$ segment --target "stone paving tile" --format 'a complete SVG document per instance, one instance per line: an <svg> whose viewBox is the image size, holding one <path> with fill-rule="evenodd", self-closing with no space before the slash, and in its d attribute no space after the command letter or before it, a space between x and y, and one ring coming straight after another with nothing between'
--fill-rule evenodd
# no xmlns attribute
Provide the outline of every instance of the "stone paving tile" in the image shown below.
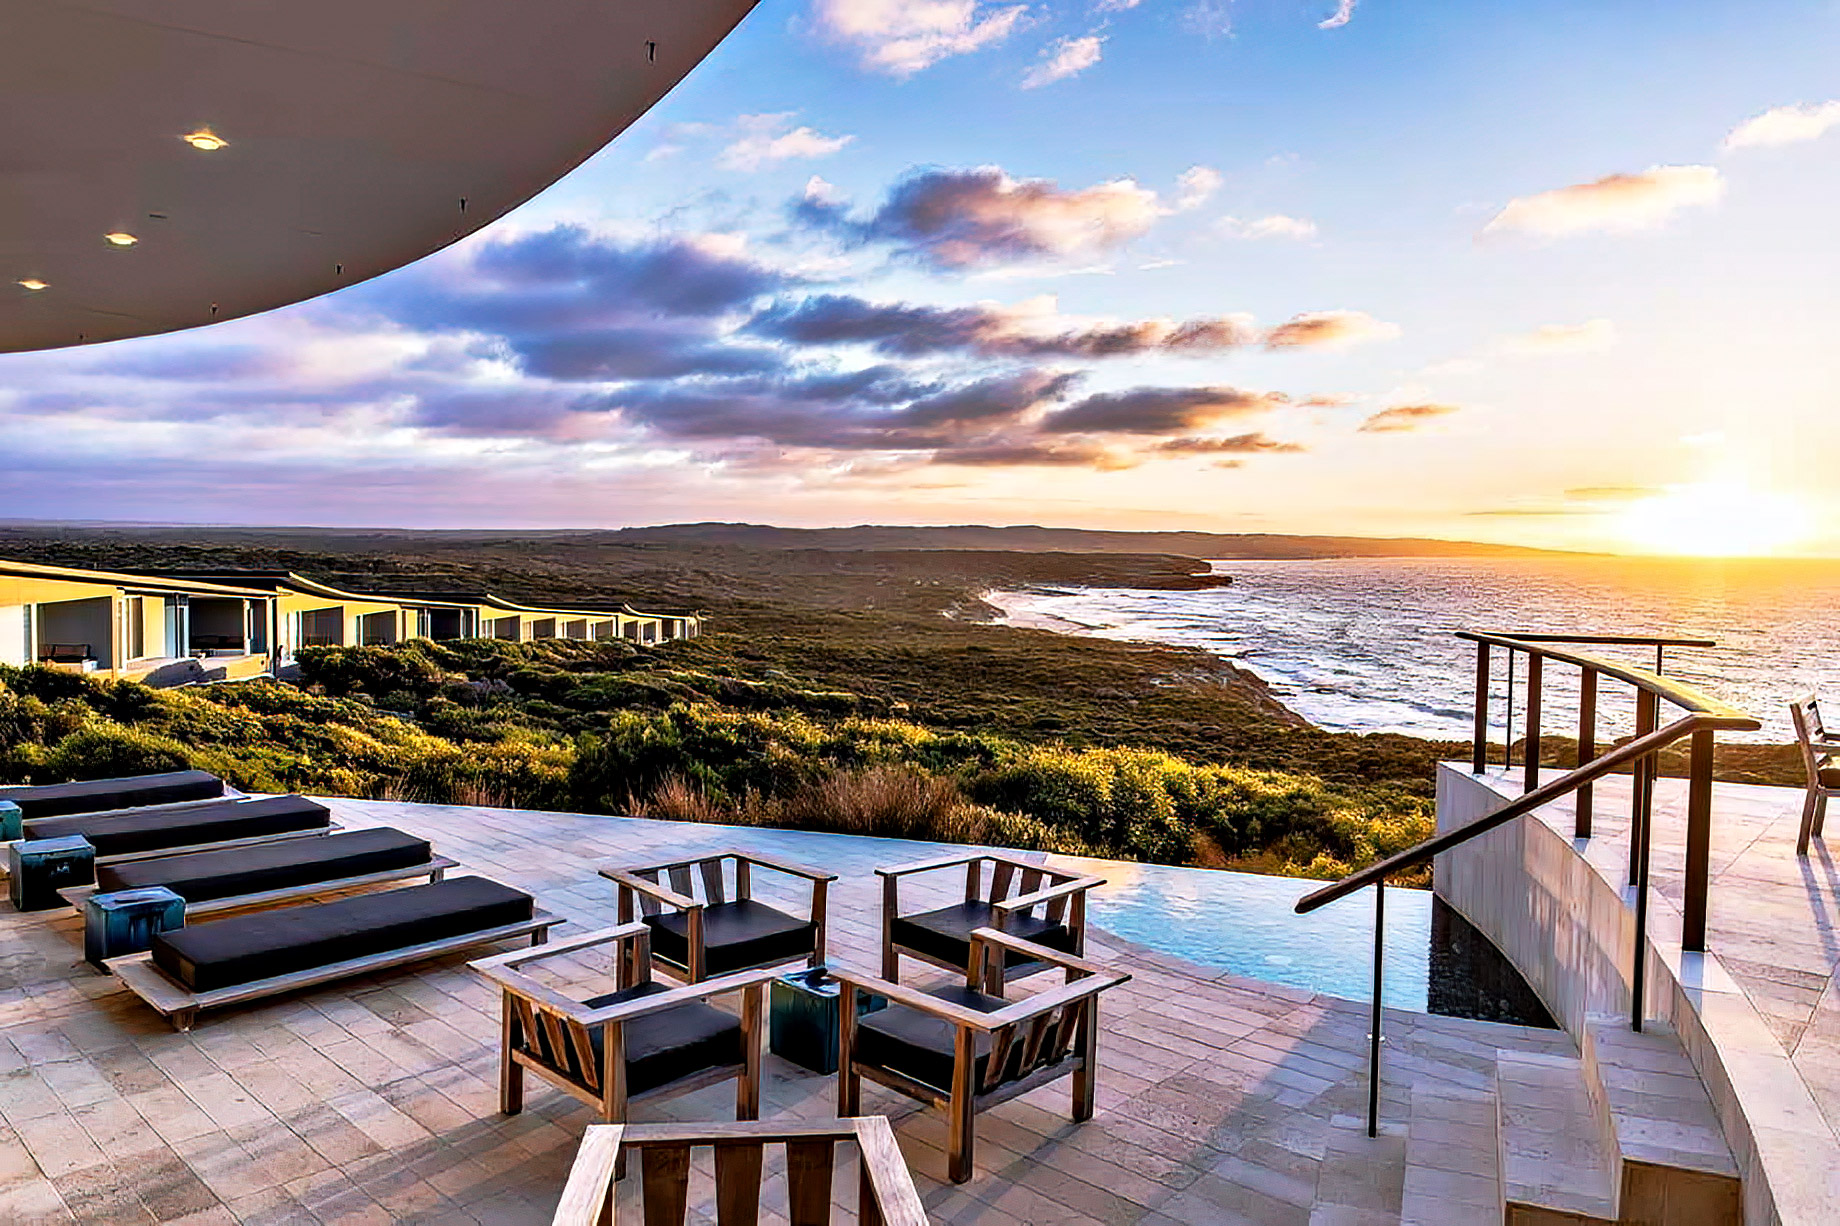
<svg viewBox="0 0 1840 1226"><path fill-rule="evenodd" d="M546 1223L590 1112L533 1080L522 1116L496 1114L498 997L456 957L291 997L205 1015L195 1032L181 1036L81 960L81 923L59 912L0 916L0 1222L490 1223ZM1131 967L1136 979L1105 997L1097 1118L1078 1126L1067 1119L1069 1082L1047 1086L979 1117L977 1178L961 1188L944 1183L944 1117L874 1084L864 1086L865 1111L888 1113L935 1221L966 1223L1292 1224L1366 1226L1376 1190L1395 1205L1408 1168L1397 1146L1339 1150L1328 1182L1346 1205L1316 1204L1338 1117L1365 1109L1366 1007L1200 968L1094 932L1091 955ZM765 833L630 820L336 800L337 819L351 827L388 823L429 837L467 869L517 885L574 922L558 935L615 922L613 890L594 874L599 859L641 862L704 847L743 845ZM1390 1013L1385 1110L1403 1122L1414 1083L1459 1089L1485 1076L1496 1048L1572 1055L1569 1040L1552 1033ZM833 961L876 971L880 887L862 861L832 887ZM764 1114L823 1120L834 1111L834 1082L768 1057ZM732 1119L729 1086L640 1107L640 1119ZM1464 1207L1475 1188L1457 1172L1430 1172L1451 1182L1443 1200L1433 1186L1426 1204ZM853 1222L854 1180L838 1179L844 1222ZM768 1159L768 1191L783 1189L782 1158ZM919 902L950 886L903 886Z"/></svg>

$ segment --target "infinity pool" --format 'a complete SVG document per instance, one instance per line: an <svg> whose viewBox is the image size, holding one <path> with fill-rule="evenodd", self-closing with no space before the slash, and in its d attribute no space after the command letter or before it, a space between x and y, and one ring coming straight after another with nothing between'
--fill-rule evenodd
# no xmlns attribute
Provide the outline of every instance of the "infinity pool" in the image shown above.
<svg viewBox="0 0 1840 1226"><path fill-rule="evenodd" d="M1114 935L1175 957L1249 978L1357 1000L1372 999L1373 891L1364 891L1308 915L1296 915L1293 904L1322 882L1223 871L1055 856L1054 863L1104 877L1108 883L1092 893L1091 920ZM1386 901L1384 1001L1389 1007L1535 1025L1553 1024L1514 969L1472 927L1428 890L1388 888ZM876 867L975 850L962 845L770 829L725 827L709 846L744 844L843 874L868 874Z"/></svg>

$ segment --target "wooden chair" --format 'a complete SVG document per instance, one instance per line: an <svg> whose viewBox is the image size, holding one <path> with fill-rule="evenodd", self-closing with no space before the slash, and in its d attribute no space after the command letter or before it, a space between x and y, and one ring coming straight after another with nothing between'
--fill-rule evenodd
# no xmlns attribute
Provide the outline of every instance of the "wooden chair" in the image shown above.
<svg viewBox="0 0 1840 1226"><path fill-rule="evenodd" d="M1097 1070L1098 998L1102 991L1129 981L1130 975L984 927L973 932L966 983L925 991L835 968L832 973L841 983L838 1115L857 1115L862 1077L948 1111L948 1174L954 1183L966 1182L974 1172L974 1114L1072 1073L1073 1120L1080 1122L1092 1118ZM1012 1003L1003 1000L1001 978L989 975L991 994L974 986L987 981L986 962L1012 953L1065 970L1065 984ZM888 1008L857 1018L854 996L859 990L887 997Z"/></svg>
<svg viewBox="0 0 1840 1226"><path fill-rule="evenodd" d="M552 1222L554 1226L598 1226L615 1220L613 1185L625 1151L635 1149L641 1154L644 1222L649 1226L666 1226L688 1222L688 1182L692 1146L713 1146L718 1214L722 1226L755 1226L759 1221L761 1176L765 1145L784 1144L787 1152L788 1215L791 1226L824 1226L833 1221L832 1186L837 1142L854 1142L859 1150L861 1173L856 1221L862 1226L926 1226L926 1214L885 1116L868 1116L815 1125L767 1123L589 1126Z"/></svg>
<svg viewBox="0 0 1840 1226"><path fill-rule="evenodd" d="M899 956L906 955L950 971L965 972L971 957L971 933L987 926L1027 942L1079 957L1085 952L1087 891L1104 883L1104 878L1066 873L988 853L970 853L874 870L883 879L882 978L899 982ZM965 870L964 902L932 910L902 914L898 894L902 877L963 866ZM1005 979L1052 969L1009 949L992 970ZM983 865L990 864L987 889Z"/></svg>
<svg viewBox="0 0 1840 1226"><path fill-rule="evenodd" d="M1811 695L1789 706L1806 774L1807 795L1798 834L1797 856L1807 856L1811 837L1820 836L1823 832L1827 800L1831 795L1840 794L1840 764L1835 764L1833 756L1840 752L1840 742L1833 739L1825 730L1816 698Z"/></svg>
<svg viewBox="0 0 1840 1226"><path fill-rule="evenodd" d="M599 874L618 885L618 918L622 924L633 922L636 898L641 921L652 930L651 958L689 983L701 983L706 977L805 960L813 969L825 964L827 890L837 876L757 854L728 850L697 858L626 869L603 866ZM803 920L752 898L752 870L757 867L810 882L810 904ZM731 897L724 862L733 862Z"/></svg>
<svg viewBox="0 0 1840 1226"><path fill-rule="evenodd" d="M736 1118L749 1121L759 1117L765 985L773 977L771 971L751 971L686 986L653 981L647 947L651 929L640 922L600 930L532 950L521 950L469 963L472 969L502 988L501 1111L516 1115L523 1107L523 1076L527 1068L595 1109L606 1123L624 1122L630 1104L648 1098L681 1094L736 1077ZM578 1002L523 972L533 962L614 944L618 990ZM708 998L737 991L743 995L740 1018L708 1005Z"/></svg>

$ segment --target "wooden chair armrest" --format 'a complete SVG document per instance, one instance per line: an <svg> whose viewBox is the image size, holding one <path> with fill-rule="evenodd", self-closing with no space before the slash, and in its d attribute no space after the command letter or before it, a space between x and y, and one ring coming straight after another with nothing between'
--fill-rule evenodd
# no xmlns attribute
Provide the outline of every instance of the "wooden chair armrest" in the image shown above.
<svg viewBox="0 0 1840 1226"><path fill-rule="evenodd" d="M1002 1009L987 1015L993 1028L998 1028L1031 1018L1082 998L1095 995L1102 991L1129 981L1131 975L1120 972L1101 972L1061 985L1007 1005Z"/></svg>
<svg viewBox="0 0 1840 1226"><path fill-rule="evenodd" d="M661 885L637 876L629 871L602 867L599 871L600 876L672 907L686 911L700 908L704 905L689 897L677 893Z"/></svg>
<svg viewBox="0 0 1840 1226"><path fill-rule="evenodd" d="M1810 742L1810 747L1815 753L1831 755L1840 753L1840 742L1822 740Z"/></svg>
<svg viewBox="0 0 1840 1226"><path fill-rule="evenodd" d="M649 927L639 922L635 922L596 930L560 941L511 951L470 962L468 967L483 973L500 967L513 971L537 961L648 933Z"/></svg>
<svg viewBox="0 0 1840 1226"><path fill-rule="evenodd" d="M1021 953L1032 959L1078 971L1090 976L1121 974L1114 968L1074 955L1025 940L989 927L973 929L970 937L973 944L993 945Z"/></svg>
<svg viewBox="0 0 1840 1226"><path fill-rule="evenodd" d="M974 853L951 855L924 861L919 861L890 868L878 867L874 870L877 875L886 878L894 877L963 865L986 858L986 853L978 852Z"/></svg>
<svg viewBox="0 0 1840 1226"><path fill-rule="evenodd" d="M761 968L681 986L657 993L588 1011L578 1005L571 1018L582 1025L591 1026L630 1019L713 996L757 988L769 982L779 974L778 968Z"/></svg>
<svg viewBox="0 0 1840 1226"><path fill-rule="evenodd" d="M624 1129L623 1125L591 1124L587 1128L569 1173L563 1193L552 1220L552 1226L598 1226L614 1183L616 1166Z"/></svg>
<svg viewBox="0 0 1840 1226"><path fill-rule="evenodd" d="M991 906L1007 913L1026 909L1060 897L1082 892L1104 884L1106 879L1098 876L1082 876L1061 884L1045 888L1030 894L995 902Z"/></svg>
<svg viewBox="0 0 1840 1226"><path fill-rule="evenodd" d="M722 854L732 856L739 860L774 871L816 882L830 882L838 879L838 874L823 872L789 862L751 852L731 851Z"/></svg>
<svg viewBox="0 0 1840 1226"><path fill-rule="evenodd" d="M838 968L831 968L828 973L834 978L861 991L886 997L890 1002L916 1009L955 1024L987 1032L1002 1024L992 1020L998 1015L970 1009L887 980Z"/></svg>

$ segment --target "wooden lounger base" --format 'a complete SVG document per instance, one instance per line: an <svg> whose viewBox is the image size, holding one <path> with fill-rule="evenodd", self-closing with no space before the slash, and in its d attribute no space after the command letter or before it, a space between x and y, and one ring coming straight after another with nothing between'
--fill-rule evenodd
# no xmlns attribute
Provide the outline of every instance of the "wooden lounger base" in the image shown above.
<svg viewBox="0 0 1840 1226"><path fill-rule="evenodd" d="M448 869L457 867L457 862L447 857L436 857L424 863L375 873L302 884L298 886L189 903L185 909L188 918L208 916L227 911L253 909L297 901L318 899L326 895L425 876L432 882L442 882ZM70 886L57 893L79 912L83 912L88 899L99 890L95 885Z"/></svg>
<svg viewBox="0 0 1840 1226"><path fill-rule="evenodd" d="M421 961L489 943L529 936L533 946L547 942L549 929L566 921L561 917L539 910L529 920L247 983L196 993L170 978L153 963L151 953L145 952L109 959L104 966L180 1032L191 1030L198 1011L274 996L342 979Z"/></svg>

